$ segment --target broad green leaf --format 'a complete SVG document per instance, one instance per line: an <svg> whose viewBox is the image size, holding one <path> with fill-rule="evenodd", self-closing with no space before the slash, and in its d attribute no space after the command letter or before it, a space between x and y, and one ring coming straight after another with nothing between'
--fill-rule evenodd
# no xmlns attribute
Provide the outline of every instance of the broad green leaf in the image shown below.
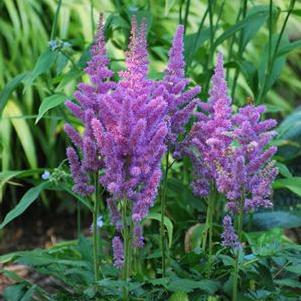
<svg viewBox="0 0 301 301"><path fill-rule="evenodd" d="M242 35L242 49L245 49L246 46L251 39L255 36L258 31L265 23L269 16L269 8L266 6L252 6L247 12L246 18L250 18L254 15L256 15L256 18L250 22L246 24L247 25L243 28ZM275 7L273 7L273 13L274 15L277 11Z"/></svg>
<svg viewBox="0 0 301 301"><path fill-rule="evenodd" d="M28 72L23 72L25 73L20 74L15 77L9 82L6 85L3 89L0 94L0 115L1 115L9 99L10 94L12 93L15 88L16 90L16 88L28 74Z"/></svg>
<svg viewBox="0 0 301 301"><path fill-rule="evenodd" d="M285 228L283 229L293 228L301 226L301 212L291 212L293 213L286 211L274 211L270 212L255 212L252 218L252 225L253 229L257 231L260 230L266 230L274 228Z"/></svg>
<svg viewBox="0 0 301 301"><path fill-rule="evenodd" d="M286 165L282 163L278 162L276 162L276 166L278 169L280 174L285 177L288 178L292 178L293 176Z"/></svg>
<svg viewBox="0 0 301 301"><path fill-rule="evenodd" d="M169 242L169 247L173 246L172 245L173 233L173 226L172 222L169 218L165 216L164 219L164 224L167 230ZM153 219L159 221L161 224L161 215L158 213L150 212L146 218L147 219Z"/></svg>
<svg viewBox="0 0 301 301"><path fill-rule="evenodd" d="M22 146L28 161L31 168L36 168L37 166L37 161L35 148L35 144L29 127L26 121L23 117L23 113L19 106L13 101L9 101L5 109L4 114L5 117L9 118L17 134Z"/></svg>
<svg viewBox="0 0 301 301"><path fill-rule="evenodd" d="M301 275L301 264L294 264L296 265L291 265L286 267L285 269L290 272L300 275Z"/></svg>
<svg viewBox="0 0 301 301"><path fill-rule="evenodd" d="M273 187L274 189L285 188L289 189L290 190L296 194L300 196L301 196L301 177L289 177L291 178L282 179L278 179L274 182Z"/></svg>
<svg viewBox="0 0 301 301"><path fill-rule="evenodd" d="M37 289L37 286L36 285L32 285L26 292L20 300L21 301L31 301L33 300L33 296Z"/></svg>
<svg viewBox="0 0 301 301"><path fill-rule="evenodd" d="M24 283L19 283L9 286L4 290L3 295L5 301L20 301L26 291L26 284Z"/></svg>
<svg viewBox="0 0 301 301"><path fill-rule="evenodd" d="M3 221L0 225L0 230L13 220L22 214L38 197L41 192L45 189L46 189L49 184L47 182L43 183L42 183L35 187L30 189L25 193L20 201L15 208L10 211L5 217Z"/></svg>
<svg viewBox="0 0 301 301"><path fill-rule="evenodd" d="M227 39L237 32L241 30L246 28L250 28L256 24L257 24L256 27L258 27L258 22L259 18L267 17L269 12L268 8L263 8L247 16L242 20L238 22L237 23L226 30L217 38L214 44L214 48L215 48L222 43ZM250 37L249 29L244 36L246 36L245 40L245 44Z"/></svg>
<svg viewBox="0 0 301 301"><path fill-rule="evenodd" d="M185 60L189 63L192 59L197 50L210 38L210 29L208 28L204 28L198 33L196 33L185 35L184 42L185 47L184 48L184 52Z"/></svg>
<svg viewBox="0 0 301 301"><path fill-rule="evenodd" d="M24 85L25 85L24 90L25 90L31 85L32 85L36 78L42 74L43 74L50 70L51 67L54 63L58 55L58 51L53 51L50 49L48 49L42 53L39 57L36 63L34 68L25 80Z"/></svg>
<svg viewBox="0 0 301 301"><path fill-rule="evenodd" d="M278 279L274 280L275 283L280 286L284 286L293 288L297 288L301 289L301 285L300 281L299 281L292 279L286 278L288 279Z"/></svg>
<svg viewBox="0 0 301 301"><path fill-rule="evenodd" d="M173 293L171 297L167 300L172 301L189 301L189 299L187 293L179 291L180 292L177 292Z"/></svg>
<svg viewBox="0 0 301 301"><path fill-rule="evenodd" d="M297 40L297 41L292 42L286 45L281 47L278 51L277 56L282 56L287 54L292 51L296 49L300 49L301 47L301 40Z"/></svg>
<svg viewBox="0 0 301 301"><path fill-rule="evenodd" d="M188 279L177 278L169 282L168 289L171 291L175 292L179 291L179 288L184 292L188 293L193 291L195 289L199 289L203 290L209 294L213 294L218 290L220 286L218 282L211 280L199 280L199 281Z"/></svg>
<svg viewBox="0 0 301 301"><path fill-rule="evenodd" d="M53 95L48 97L43 100L39 108L39 110L38 115L36 119L35 124L39 123L38 122L44 115L47 111L60 105L66 100L66 96L62 94L55 94Z"/></svg>

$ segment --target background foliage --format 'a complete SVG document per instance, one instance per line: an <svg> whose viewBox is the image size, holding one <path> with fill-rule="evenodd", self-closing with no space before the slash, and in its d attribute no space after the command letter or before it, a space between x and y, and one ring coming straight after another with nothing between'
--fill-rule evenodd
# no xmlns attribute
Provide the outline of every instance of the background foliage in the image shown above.
<svg viewBox="0 0 301 301"><path fill-rule="evenodd" d="M62 129L65 120L76 124L62 103L71 97L78 81L85 77L82 70L89 57L89 50L99 13L103 13L106 21L105 32L113 71L122 68L130 27L130 17L135 13L138 18L146 18L149 25L148 36L151 65L150 77L162 77L172 36L178 23L185 24L186 72L191 79L202 86L201 98L206 99L216 51L224 52L227 77L234 106L242 105L248 102L263 103L268 106L268 114L279 120L278 135L273 143L280 147L276 157L281 174L275 184L274 211L257 213L248 220L250 235L246 239L253 242L260 262L257 271L246 270L246 274L254 272L259 277L261 271L274 268L284 260L292 262L291 246L277 257L278 263L265 262L265 258L272 255L261 249L263 242L282 235L282 230L274 232L271 228L295 228L301 226L300 198L301 194L301 167L300 163L301 147L301 112L299 108L301 91L300 73L301 39L301 4L296 1L274 0L235 1L171 0L160 1L94 0L1 0L0 5L0 156L2 169L0 176L1 228L18 216L36 200L41 200L34 206L42 207L45 213L49 208L80 212L84 210L70 201L70 179L66 176L65 151L67 140ZM199 262L201 255L187 257L183 251L191 251L198 247L206 203L192 195L189 186L189 162L176 162L168 179L167 230L174 251L173 258L180 256L187 270ZM147 221L149 236L148 246L142 255L152 262L160 255L154 251L158 241L156 215L158 211L155 207L151 219ZM88 242L82 238L79 246L72 244L71 258L84 258ZM178 274L168 283L163 280L159 283L164 289L162 293L176 291ZM194 279L184 285L184 295L203 285L196 283L200 271L196 270ZM277 300L266 291L244 300ZM29 253L15 256L21 262L32 264ZM42 181L41 176L45 169L53 172L51 181ZM72 269L73 265L82 267L89 283L89 269L85 270L84 263L75 261L68 268ZM214 283L204 283L203 287L214 292L220 288ZM270 285L294 287L293 280ZM33 287L21 281L21 292ZM256 230L270 231L253 237L252 232ZM176 271L178 263L170 258L170 264ZM62 254L57 254L58 247L51 255L57 260ZM44 271L45 257L37 267ZM221 257L219 261L226 265L229 258ZM60 273L58 266L53 266L53 273ZM172 300L187 300L175 295ZM150 275L155 272L150 269L143 272ZM187 277L184 270L180 273L182 278ZM15 206L14 210L4 218L7 212ZM106 232L111 233L112 229L107 225ZM216 231L217 238L220 230L217 224ZM101 283L105 287L115 283ZM144 279L146 286L153 284ZM155 289L149 294L157 294Z"/></svg>

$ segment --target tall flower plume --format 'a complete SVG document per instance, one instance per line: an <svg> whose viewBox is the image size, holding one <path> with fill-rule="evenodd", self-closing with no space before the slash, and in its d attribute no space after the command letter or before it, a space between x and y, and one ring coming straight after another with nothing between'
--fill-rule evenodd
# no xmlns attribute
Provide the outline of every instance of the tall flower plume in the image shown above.
<svg viewBox="0 0 301 301"><path fill-rule="evenodd" d="M95 40L91 48L91 58L85 70L90 78L91 84L81 83L78 86L78 90L73 94L78 103L67 100L66 105L69 109L85 126L85 130L82 136L69 124L64 125L65 131L70 138L75 148L69 148L67 151L67 157L68 157L74 182L73 190L82 195L90 195L94 190L89 182L89 173L96 173L102 165L100 154L91 129L91 119L99 113L100 109L100 98L110 90L114 88L114 83L109 79L113 74L108 67L109 61L106 55L103 22L102 16L100 16L99 23Z"/></svg>
<svg viewBox="0 0 301 301"><path fill-rule="evenodd" d="M185 129L184 127L187 123L197 103L195 98L200 91L199 85L187 90L186 88L190 81L185 76L184 46L183 39L184 29L183 25L178 25L169 54L169 60L168 65L165 71L165 75L162 82L167 92L165 95L168 105L168 112L170 120L170 123L168 135L168 143L170 147L177 149L177 141L179 134L184 133Z"/></svg>
<svg viewBox="0 0 301 301"><path fill-rule="evenodd" d="M214 181L217 175L220 163L225 155L225 151L231 143L232 139L229 134L232 125L231 118L231 100L228 95L227 86L225 79L223 67L223 56L219 52L214 74L211 80L211 87L209 93L209 99L207 103L199 103L202 111L196 113L197 120L194 124L185 143L186 151L193 161L194 171L193 189L196 195L207 196L210 189L210 183Z"/></svg>
<svg viewBox="0 0 301 301"><path fill-rule="evenodd" d="M132 23L132 30L130 48L127 54L125 71L120 72L121 80L114 90L100 99L102 112L94 117L91 123L100 154L104 161L104 174L100 180L101 184L112 194L111 204L125 199L131 202L132 218L134 223L138 224L147 214L154 201L161 176L160 164L161 158L166 149L164 141L168 131L165 119L167 111L167 105L160 93L165 88L147 78L148 63L146 47L146 28L144 23L138 29L135 18ZM118 206L112 205L116 216Z"/></svg>

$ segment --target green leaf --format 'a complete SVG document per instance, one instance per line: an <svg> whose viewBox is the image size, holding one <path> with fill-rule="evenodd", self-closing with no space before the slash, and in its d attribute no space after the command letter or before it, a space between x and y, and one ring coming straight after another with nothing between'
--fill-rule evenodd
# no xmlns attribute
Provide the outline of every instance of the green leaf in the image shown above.
<svg viewBox="0 0 301 301"><path fill-rule="evenodd" d="M9 101L6 107L4 112L4 116L8 118L12 124L18 136L27 159L29 163L31 168L35 169L37 166L37 160L35 148L35 144L29 126L27 122L24 118L25 117L21 109L19 104L14 101Z"/></svg>
<svg viewBox="0 0 301 301"><path fill-rule="evenodd" d="M288 178L292 178L293 176L286 165L282 163L278 162L276 162L276 166L278 169L280 174L285 177Z"/></svg>
<svg viewBox="0 0 301 301"><path fill-rule="evenodd" d="M280 279L278 280L274 280L275 283L280 286L284 286L293 288L297 288L301 289L301 284L300 282L293 279Z"/></svg>
<svg viewBox="0 0 301 301"><path fill-rule="evenodd" d="M168 16L169 13L173 6L175 5L176 1L177 0L165 0L165 10L164 15L167 16Z"/></svg>
<svg viewBox="0 0 301 301"><path fill-rule="evenodd" d="M172 280L168 286L168 290L175 292L179 291L179 287L180 288L182 292L186 292L187 293L191 292L195 289L200 289L208 293L209 294L213 294L218 290L220 286L218 282L211 280L203 280L197 281L189 279L175 278L177 279Z"/></svg>
<svg viewBox="0 0 301 301"><path fill-rule="evenodd" d="M62 94L55 94L53 95L48 97L43 100L41 106L40 104L38 115L36 119L35 124L39 123L38 122L44 115L47 111L60 105L66 100L66 96Z"/></svg>
<svg viewBox="0 0 301 301"><path fill-rule="evenodd" d="M295 212L293 213L285 211L275 211L271 212L258 212L254 213L252 220L253 229L256 230L267 230L273 228L285 228L283 229L293 228L301 226L301 212Z"/></svg>
<svg viewBox="0 0 301 301"><path fill-rule="evenodd" d="M287 271L300 275L301 275L301 264L294 264L296 265L291 265L285 268Z"/></svg>
<svg viewBox="0 0 301 301"><path fill-rule="evenodd" d="M266 6L254 6L248 10L246 18L252 18L253 15L256 15L256 18L250 22L246 24L247 25L243 28L242 35L242 49L246 49L245 48L248 43L256 34L261 27L263 25L264 25L269 15L269 8ZM275 9L277 8L273 7L273 14L275 14L277 10Z"/></svg>
<svg viewBox="0 0 301 301"><path fill-rule="evenodd" d="M5 301L20 301L26 289L26 284L22 283L18 283L10 286L5 289L3 295Z"/></svg>
<svg viewBox="0 0 301 301"><path fill-rule="evenodd" d="M298 41L295 41L281 47L280 48L278 51L277 55L278 57L281 56L286 55L290 52L296 49L300 49L301 47L301 40L296 40Z"/></svg>
<svg viewBox="0 0 301 301"><path fill-rule="evenodd" d="M10 222L19 216L37 199L39 195L49 184L45 182L46 183L42 183L35 187L30 189L25 193L20 201L15 208L10 211L5 217L3 222L0 225L0 230L4 227Z"/></svg>
<svg viewBox="0 0 301 301"><path fill-rule="evenodd" d="M10 95L13 91L22 81L28 74L28 72L23 72L25 73L20 74L15 77L9 82L6 85L3 89L0 94L0 117L8 101Z"/></svg>
<svg viewBox="0 0 301 301"><path fill-rule="evenodd" d="M169 249L172 245L173 233L173 225L171 221L168 217L165 216L164 219L164 224L167 230L169 242ZM161 224L161 215L158 213L150 212L146 218L147 219L153 219L159 221Z"/></svg>
<svg viewBox="0 0 301 301"><path fill-rule="evenodd" d="M274 182L273 187L274 189L285 188L289 189L290 190L296 194L300 196L301 196L301 177L291 177L289 178L283 179L279 179Z"/></svg>
<svg viewBox="0 0 301 301"><path fill-rule="evenodd" d="M26 292L20 300L21 301L31 301L34 299L32 298L37 288L37 286L36 285L32 285Z"/></svg>
<svg viewBox="0 0 301 301"><path fill-rule="evenodd" d="M247 16L242 20L238 22L234 25L229 28L220 35L216 40L214 44L214 48L215 48L222 43L227 39L237 32L243 29L248 29L245 33L245 38L244 43L246 43L252 36L250 30L254 25L256 29L258 26L259 20L262 20L265 16L265 18L268 16L269 12L268 8L263 8Z"/></svg>
<svg viewBox="0 0 301 301"><path fill-rule="evenodd" d="M28 87L31 86L37 77L45 73L50 70L51 67L54 63L58 55L58 51L53 51L50 49L48 49L42 53L39 57L36 63L34 68L31 72L27 77L24 84L25 85L24 90L27 90Z"/></svg>
<svg viewBox="0 0 301 301"><path fill-rule="evenodd" d="M179 291L180 292L176 292L173 294L172 295L168 300L171 301L189 301L189 299L187 293Z"/></svg>

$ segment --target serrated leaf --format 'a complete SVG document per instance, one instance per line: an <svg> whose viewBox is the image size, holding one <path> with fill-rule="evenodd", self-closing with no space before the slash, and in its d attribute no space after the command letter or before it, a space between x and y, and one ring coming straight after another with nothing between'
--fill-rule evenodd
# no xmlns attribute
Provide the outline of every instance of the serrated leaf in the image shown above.
<svg viewBox="0 0 301 301"><path fill-rule="evenodd" d="M35 123L36 125L43 116L44 116L47 111L56 107L62 104L63 104L66 99L66 96L62 94L54 94L54 95L47 97L43 100L39 108L39 110L38 115L36 119Z"/></svg>
<svg viewBox="0 0 301 301"><path fill-rule="evenodd" d="M287 271L300 275L301 275L301 264L294 264L296 265L291 265L285 268Z"/></svg>
<svg viewBox="0 0 301 301"><path fill-rule="evenodd" d="M8 213L5 217L3 221L0 225L0 230L13 220L22 214L38 197L41 192L47 187L48 183L42 183L37 186L28 190L23 196L20 201L16 206L16 207L9 212Z"/></svg>

